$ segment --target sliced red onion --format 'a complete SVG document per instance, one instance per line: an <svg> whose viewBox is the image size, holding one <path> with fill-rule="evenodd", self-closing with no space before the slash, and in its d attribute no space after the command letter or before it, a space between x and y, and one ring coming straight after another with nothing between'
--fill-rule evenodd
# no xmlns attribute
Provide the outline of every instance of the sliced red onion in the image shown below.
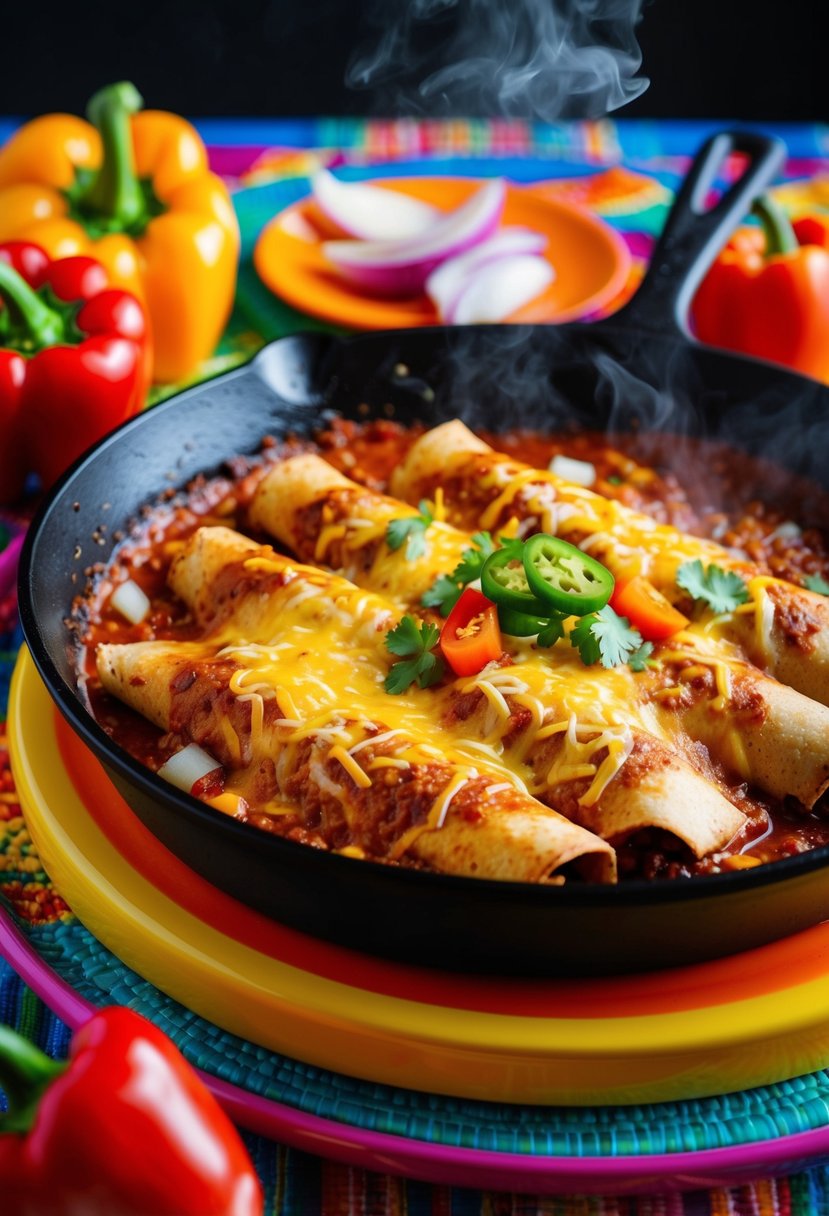
<svg viewBox="0 0 829 1216"><path fill-rule="evenodd" d="M336 241L323 243L322 251L343 277L367 293L388 298L410 297L419 294L432 271L448 258L456 256L490 237L498 226L504 207L507 186L501 178L483 185L463 206L444 214L422 234L400 241Z"/></svg>
<svg viewBox="0 0 829 1216"><path fill-rule="evenodd" d="M142 622L148 614L151 606L150 601L141 587L134 580L128 579L117 587L111 596L110 603L117 611L129 621L134 624Z"/></svg>
<svg viewBox="0 0 829 1216"><path fill-rule="evenodd" d="M341 235L362 240L397 240L408 239L426 231L442 214L431 205L397 191L359 182L351 183L342 182L326 169L320 169L311 179L313 197L326 218Z"/></svg>
<svg viewBox="0 0 829 1216"><path fill-rule="evenodd" d="M482 266L494 260L513 255L542 253L547 243L547 237L526 228L516 227L504 227L493 236L460 255L446 260L430 275L425 285L425 291L434 304L440 318L445 321L451 313L470 276Z"/></svg>
<svg viewBox="0 0 829 1216"><path fill-rule="evenodd" d="M190 743L174 755L159 768L158 775L170 783L188 793L192 791L194 785L208 774L222 767L219 762L195 743Z"/></svg>
<svg viewBox="0 0 829 1216"><path fill-rule="evenodd" d="M555 277L554 269L544 258L531 255L516 255L487 262L470 276L446 319L451 324L499 323L543 292Z"/></svg>

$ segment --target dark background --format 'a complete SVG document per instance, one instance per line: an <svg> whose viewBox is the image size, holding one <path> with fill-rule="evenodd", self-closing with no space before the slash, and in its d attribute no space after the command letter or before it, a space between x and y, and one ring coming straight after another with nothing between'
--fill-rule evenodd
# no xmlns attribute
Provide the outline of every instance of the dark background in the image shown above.
<svg viewBox="0 0 829 1216"><path fill-rule="evenodd" d="M243 115L378 115L377 97L369 91L354 92L343 85L346 65L353 47L373 36L365 23L364 0L116 0L88 0L82 3L6 1L2 14L3 68L0 74L0 114L26 115L58 109L81 113L88 97L99 85L118 79L133 79L151 107L177 110L190 116ZM792 0L773 4L766 0L646 0L637 35L643 54L642 74L652 81L646 93L615 113L621 117L662 117L825 121L829 116L827 25L828 0Z"/></svg>

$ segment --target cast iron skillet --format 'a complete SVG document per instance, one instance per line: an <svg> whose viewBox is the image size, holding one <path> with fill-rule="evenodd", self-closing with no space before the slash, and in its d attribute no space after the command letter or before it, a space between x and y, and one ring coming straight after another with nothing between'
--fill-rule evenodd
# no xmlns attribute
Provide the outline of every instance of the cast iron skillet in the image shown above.
<svg viewBox="0 0 829 1216"><path fill-rule="evenodd" d="M164 489L182 486L199 471L214 471L229 454L256 451L262 435L311 430L333 409L348 417L385 416L436 423L454 415L484 427L603 428L610 434L636 427L723 438L751 453L772 451L778 462L828 488L829 389L775 367L698 346L684 332L686 306L707 265L783 160L783 145L755 134L717 135L704 146L685 181L640 291L626 308L605 322L562 326L439 328L371 334L347 339L304 333L274 342L246 366L184 393L127 423L80 460L49 496L29 534L22 562L20 605L25 636L52 697L73 728L101 759L119 790L149 828L174 852L211 882L281 922L350 947L418 964L470 971L521 974L607 974L658 968L725 955L790 934L829 916L826 847L755 870L677 881L549 888L413 872L328 854L252 830L170 787L117 748L87 714L76 689L65 619L90 564L108 561L117 532ZM727 152L744 152L744 170L711 210L703 202Z"/></svg>

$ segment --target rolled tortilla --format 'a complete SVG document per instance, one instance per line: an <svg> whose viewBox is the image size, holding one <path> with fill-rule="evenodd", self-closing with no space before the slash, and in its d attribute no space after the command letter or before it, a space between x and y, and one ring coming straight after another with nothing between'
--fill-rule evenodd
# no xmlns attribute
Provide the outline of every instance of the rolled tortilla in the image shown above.
<svg viewBox="0 0 829 1216"><path fill-rule="evenodd" d="M611 846L513 787L506 789L488 770L432 757L420 742L382 723L332 705L313 722L285 719L276 696L266 697L258 721L254 698L236 694L233 683L247 669L230 655L212 656L197 644L148 642L98 647L97 668L105 689L164 730L203 747L223 765L235 791L278 799L283 814L286 801L297 810L284 824L288 834L301 832L308 843L373 859L395 861L405 856L448 874L537 883L557 880L563 868L571 865L593 881L615 881L615 857ZM279 662L290 662L283 650Z"/></svg>
<svg viewBox="0 0 829 1216"><path fill-rule="evenodd" d="M336 628L346 622L351 630L350 644L373 642L399 621L399 615L388 601L357 588L354 584L327 571L301 564L225 526L200 527L185 543L171 563L167 581L175 593L187 604L203 633L215 636L217 646L221 645L223 629L229 640L243 638L252 642L264 642L277 634L287 614L303 627L316 631L332 623Z"/></svg>
<svg viewBox="0 0 829 1216"><path fill-rule="evenodd" d="M715 542L691 536L544 470L535 469L489 447L457 419L433 429L417 439L392 477L392 492L409 503L442 491L449 521L460 528L496 530L517 519L521 536L539 530L560 536L597 557L622 581L642 573L672 602L681 603L687 594L676 585L676 573L684 561L697 560L736 572L748 582L750 601L744 608L718 618L717 632L740 645L746 657L762 670L814 700L829 706L829 599L779 579L765 578L757 566L740 560Z"/></svg>
<svg viewBox="0 0 829 1216"><path fill-rule="evenodd" d="M388 524L397 519L416 518L418 512L407 504L369 490L348 479L316 454L306 453L278 463L258 486L249 509L250 524L285 544L301 561L324 563L355 583L391 599L404 608L418 602L439 574L453 569L470 543L469 535L443 522L435 521L423 533L423 553L413 554L407 542L394 551L385 543Z"/></svg>
<svg viewBox="0 0 829 1216"><path fill-rule="evenodd" d="M658 665L640 681L659 706L661 724L669 734L673 729L678 746L684 751L684 737L688 735L705 745L727 772L778 798L793 797L810 810L829 786L829 709L771 678L698 635L686 632L657 650Z"/></svg>

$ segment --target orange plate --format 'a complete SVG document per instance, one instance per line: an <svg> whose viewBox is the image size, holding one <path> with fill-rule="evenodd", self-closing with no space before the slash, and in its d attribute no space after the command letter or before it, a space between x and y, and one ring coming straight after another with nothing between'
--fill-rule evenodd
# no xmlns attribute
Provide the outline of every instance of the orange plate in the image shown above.
<svg viewBox="0 0 829 1216"><path fill-rule="evenodd" d="M626 283L630 267L630 253L621 236L589 211L557 200L540 198L519 187L508 186L502 224L528 227L548 237L545 255L555 269L555 278L545 292L509 318L511 322L563 322L598 313L618 295ZM323 239L311 220L315 209L310 197L283 210L261 231L252 256L257 273L271 291L302 312L351 329L407 328L437 324L439 319L426 296L403 300L376 299L360 293L341 279L320 252ZM459 206L482 184L478 180L446 177L401 179L377 182L446 210Z"/></svg>

